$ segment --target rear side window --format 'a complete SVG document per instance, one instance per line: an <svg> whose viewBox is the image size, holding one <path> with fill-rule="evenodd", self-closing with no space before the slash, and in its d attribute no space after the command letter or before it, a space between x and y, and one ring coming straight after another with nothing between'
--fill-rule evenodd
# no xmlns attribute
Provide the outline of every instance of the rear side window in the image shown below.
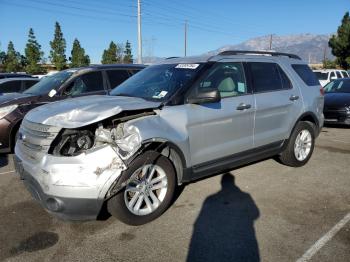
<svg viewBox="0 0 350 262"><path fill-rule="evenodd" d="M38 82L36 81L24 81L24 88L25 90L29 88Z"/></svg>
<svg viewBox="0 0 350 262"><path fill-rule="evenodd" d="M95 72L90 72L76 78L66 89L64 93L66 95L76 96L79 95L87 93L102 91L104 90L103 79L102 74L99 70Z"/></svg>
<svg viewBox="0 0 350 262"><path fill-rule="evenodd" d="M9 81L11 82L6 82L0 85L0 93L5 93L20 92L21 90L21 81Z"/></svg>
<svg viewBox="0 0 350 262"><path fill-rule="evenodd" d="M277 90L288 89L292 87L290 80L280 67L275 63L255 62L251 62L253 63L249 63L251 71L253 84L254 86L254 91L257 93L261 92L265 92Z"/></svg>
<svg viewBox="0 0 350 262"><path fill-rule="evenodd" d="M293 64L292 67L299 76L303 81L306 85L311 86L320 85L320 84L315 74L307 65L303 64Z"/></svg>
<svg viewBox="0 0 350 262"><path fill-rule="evenodd" d="M123 82L127 79L129 78L129 73L126 71L128 70L106 70L110 84L111 89L115 88L117 86Z"/></svg>
<svg viewBox="0 0 350 262"><path fill-rule="evenodd" d="M339 71L336 71L337 78L343 78Z"/></svg>

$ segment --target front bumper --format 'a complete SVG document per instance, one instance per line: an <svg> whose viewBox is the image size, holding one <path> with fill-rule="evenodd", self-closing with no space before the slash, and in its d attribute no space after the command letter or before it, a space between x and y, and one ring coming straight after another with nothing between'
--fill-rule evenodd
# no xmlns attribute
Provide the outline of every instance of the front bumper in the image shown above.
<svg viewBox="0 0 350 262"><path fill-rule="evenodd" d="M4 118L0 119L0 153L8 153L11 151L10 138L10 134L12 126L10 122Z"/></svg>
<svg viewBox="0 0 350 262"><path fill-rule="evenodd" d="M346 110L341 109L335 110L329 110L325 109L324 113L325 117L325 124L333 124L346 125L350 125L350 114L347 113Z"/></svg>
<svg viewBox="0 0 350 262"><path fill-rule="evenodd" d="M58 217L67 220L91 220L97 218L109 189L118 178L125 167L114 150L109 146L105 146L75 157L59 157L46 154L39 160L34 160L26 155L25 151L21 150L23 146L22 142L17 142L15 150L16 156L14 156L16 171L20 176L28 190L36 201L40 203L43 208Z"/></svg>

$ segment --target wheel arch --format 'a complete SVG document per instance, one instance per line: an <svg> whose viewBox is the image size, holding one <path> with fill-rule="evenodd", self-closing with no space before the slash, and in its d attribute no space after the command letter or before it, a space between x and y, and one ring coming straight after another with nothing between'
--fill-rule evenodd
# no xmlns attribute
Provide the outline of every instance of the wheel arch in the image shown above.
<svg viewBox="0 0 350 262"><path fill-rule="evenodd" d="M299 117L294 124L294 125L289 135L289 137L290 137L294 130L297 124L302 121L306 122L310 122L315 125L314 128L315 133L315 137L317 137L320 131L320 128L318 119L316 115L312 112L308 111L309 112L305 112L300 116Z"/></svg>
<svg viewBox="0 0 350 262"><path fill-rule="evenodd" d="M138 155L150 150L156 151L168 158L172 163L174 166L176 173L177 179L177 183L180 185L182 182L183 175L184 169L186 166L186 160L184 154L180 148L173 142L166 139L160 138L154 138L143 141L142 146L138 153L136 153L133 159L138 156Z"/></svg>

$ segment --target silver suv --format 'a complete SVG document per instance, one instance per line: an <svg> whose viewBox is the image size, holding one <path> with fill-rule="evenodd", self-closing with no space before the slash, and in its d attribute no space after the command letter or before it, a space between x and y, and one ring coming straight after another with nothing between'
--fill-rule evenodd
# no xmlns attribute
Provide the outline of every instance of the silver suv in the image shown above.
<svg viewBox="0 0 350 262"><path fill-rule="evenodd" d="M160 216L170 206L177 186L194 180L223 172L245 164L277 155L283 164L298 167L307 163L313 152L315 140L323 124L323 92L317 79L307 65L294 55L282 53L236 51L226 51L215 56L205 57L172 58L148 67L113 90L109 96L92 96L66 100L38 107L27 114L21 126L19 137L15 150L16 168L28 189L37 201L52 214L65 219L95 219L105 205L109 212L127 224L138 225L146 223Z"/></svg>

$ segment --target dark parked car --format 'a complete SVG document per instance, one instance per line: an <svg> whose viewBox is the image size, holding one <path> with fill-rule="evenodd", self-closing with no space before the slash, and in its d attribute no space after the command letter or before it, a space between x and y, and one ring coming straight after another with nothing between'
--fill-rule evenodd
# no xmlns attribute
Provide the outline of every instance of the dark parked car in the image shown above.
<svg viewBox="0 0 350 262"><path fill-rule="evenodd" d="M92 95L98 95L109 94L109 91L120 84L125 80L145 67L141 65L128 65L105 65L91 66L82 68L68 69L46 77L22 93L12 93L0 96L0 153L5 153L9 152L13 149L15 142L15 138L21 122L26 113L36 107L48 103L74 97Z"/></svg>
<svg viewBox="0 0 350 262"><path fill-rule="evenodd" d="M343 124L350 125L350 78L345 78L341 79L335 80L328 84L324 87L325 93L325 102L324 109L325 123L332 124Z"/></svg>
<svg viewBox="0 0 350 262"><path fill-rule="evenodd" d="M36 78L32 76L24 73L0 73L0 79L8 78L23 77Z"/></svg>
<svg viewBox="0 0 350 262"><path fill-rule="evenodd" d="M15 77L17 78L8 78L0 79L0 95L4 93L20 93L26 90L41 80L37 78L19 77Z"/></svg>

